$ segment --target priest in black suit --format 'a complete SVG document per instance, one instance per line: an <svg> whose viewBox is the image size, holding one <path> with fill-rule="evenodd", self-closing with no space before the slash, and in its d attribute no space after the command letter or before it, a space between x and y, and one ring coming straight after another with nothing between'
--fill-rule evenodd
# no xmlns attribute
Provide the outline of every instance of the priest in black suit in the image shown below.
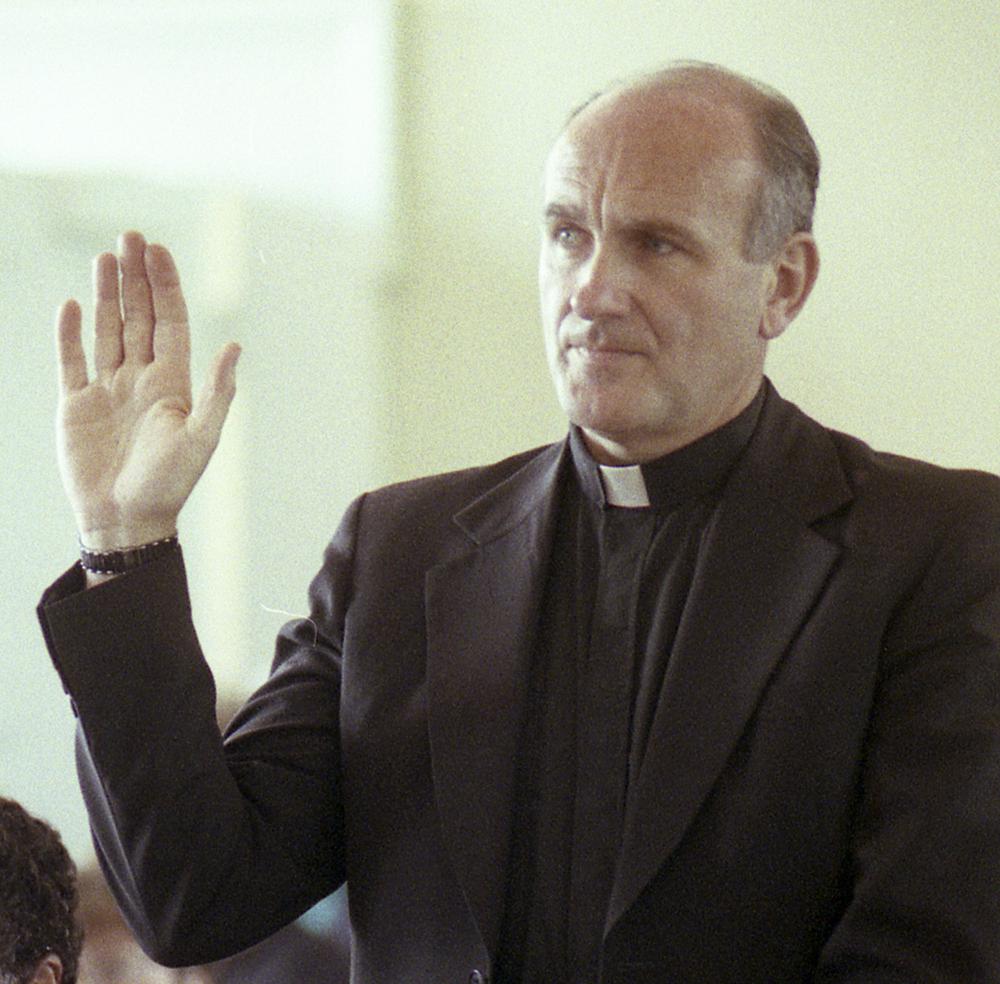
<svg viewBox="0 0 1000 984"><path fill-rule="evenodd" d="M85 548L81 562L49 589L39 611L51 654L80 715L80 774L101 859L138 936L166 964L208 962L269 934L347 879L356 982L670 982L1000 983L1000 480L887 455L822 426L782 399L764 376L765 351L804 305L819 270L811 220L820 163L800 114L777 92L712 65L681 64L603 92L574 113L547 160L539 285L548 361L571 427L565 441L493 465L373 491L351 505L310 588L311 614L281 631L271 676L219 739L212 682L192 627L175 520L214 447L233 392L237 347L222 350L201 398L191 403L187 372L187 317L170 254L133 233L98 261L95 372L90 378L82 356L79 307L70 301L60 315L61 461Z"/></svg>

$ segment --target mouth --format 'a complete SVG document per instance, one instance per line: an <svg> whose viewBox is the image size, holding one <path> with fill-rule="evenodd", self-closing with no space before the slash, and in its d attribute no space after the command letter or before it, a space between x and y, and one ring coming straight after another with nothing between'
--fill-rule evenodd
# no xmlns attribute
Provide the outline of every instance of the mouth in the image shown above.
<svg viewBox="0 0 1000 984"><path fill-rule="evenodd" d="M568 355L573 355L583 360L597 362L608 362L623 358L635 357L640 356L641 352L635 349L613 344L599 344L595 345L579 344L569 344L566 349Z"/></svg>

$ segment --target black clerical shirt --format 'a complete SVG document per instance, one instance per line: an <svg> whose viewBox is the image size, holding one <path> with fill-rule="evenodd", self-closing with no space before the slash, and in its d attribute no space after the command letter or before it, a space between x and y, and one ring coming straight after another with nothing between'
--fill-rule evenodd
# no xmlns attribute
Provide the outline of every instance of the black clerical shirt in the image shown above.
<svg viewBox="0 0 1000 984"><path fill-rule="evenodd" d="M520 748L505 909L495 978L503 984L581 984L596 978L607 909L629 796L638 778L671 651L698 559L701 543L726 479L754 430L763 398L763 390L741 414L721 428L687 446L628 473L605 474L590 455L578 429L571 430L572 465L561 489L557 527L530 678L530 703ZM621 487L629 505L614 505Z"/></svg>

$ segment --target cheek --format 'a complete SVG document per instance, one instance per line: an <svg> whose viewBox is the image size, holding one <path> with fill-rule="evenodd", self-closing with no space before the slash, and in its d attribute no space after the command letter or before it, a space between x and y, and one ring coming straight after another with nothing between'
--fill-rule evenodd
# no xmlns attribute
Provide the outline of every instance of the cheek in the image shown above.
<svg viewBox="0 0 1000 984"><path fill-rule="evenodd" d="M559 348L559 326L561 319L554 305L551 293L543 290L540 297L540 323L546 360L551 374L555 377L561 373L561 364L563 358Z"/></svg>
<svg viewBox="0 0 1000 984"><path fill-rule="evenodd" d="M573 274L572 266L567 262L565 257L553 251L543 248L540 253L538 268L538 281L541 296L544 304L548 306L556 306L567 299L572 288Z"/></svg>
<svg viewBox="0 0 1000 984"><path fill-rule="evenodd" d="M743 328L746 335L756 335L760 327L767 305L767 293L761 274L753 267L739 276L734 274L732 280L718 296L730 298L725 312L728 316L727 321L738 328Z"/></svg>
<svg viewBox="0 0 1000 984"><path fill-rule="evenodd" d="M701 284L698 289L675 292L668 296L661 294L656 309L659 332L690 352L715 352L718 357L725 358L728 352L734 354L755 348L762 313L756 294L745 284L734 285L726 280L715 284Z"/></svg>
<svg viewBox="0 0 1000 984"><path fill-rule="evenodd" d="M542 321L542 325L544 349L547 363L551 371L555 373L558 367L560 358L558 350L556 329L550 325L549 320L543 317Z"/></svg>
<svg viewBox="0 0 1000 984"><path fill-rule="evenodd" d="M551 288L551 285L556 278L556 269L549 251L543 246L539 254L538 266L537 270L539 287L543 295Z"/></svg>
<svg viewBox="0 0 1000 984"><path fill-rule="evenodd" d="M559 327L569 308L568 298L560 282L556 277L541 279L539 287L539 298L541 322L547 346L555 344L559 333Z"/></svg>

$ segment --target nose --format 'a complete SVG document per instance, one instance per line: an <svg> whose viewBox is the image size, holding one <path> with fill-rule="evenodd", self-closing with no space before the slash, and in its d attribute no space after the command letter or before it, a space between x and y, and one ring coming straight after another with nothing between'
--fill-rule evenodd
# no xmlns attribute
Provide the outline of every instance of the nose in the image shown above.
<svg viewBox="0 0 1000 984"><path fill-rule="evenodd" d="M602 318L624 316L628 310L628 300L627 273L622 264L607 246L602 245L595 248L577 269L575 282L570 300L572 310L582 320L592 321Z"/></svg>

